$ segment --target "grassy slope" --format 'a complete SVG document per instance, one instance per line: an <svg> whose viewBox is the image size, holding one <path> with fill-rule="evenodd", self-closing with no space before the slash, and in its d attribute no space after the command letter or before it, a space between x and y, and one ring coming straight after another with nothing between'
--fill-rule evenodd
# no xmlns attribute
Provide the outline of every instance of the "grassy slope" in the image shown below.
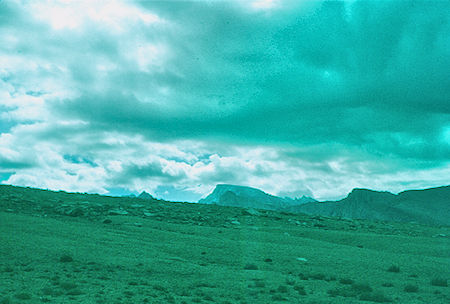
<svg viewBox="0 0 450 304"><path fill-rule="evenodd" d="M293 303L364 303L360 283L366 283L375 291L367 294L374 300L381 300L380 292L397 303L448 303L450 299L449 288L432 286L429 281L437 276L446 279L450 277L450 242L448 237L432 237L438 233L450 235L450 228L403 224L340 220L299 215L270 213L257 216L244 216L238 208L181 204L168 204L163 217L111 216L112 224L103 224L103 218L71 217L51 214L45 217L40 214L0 211L0 303L141 303L271 303L279 301ZM191 219L201 216L205 218L222 218L223 222L178 220L181 215ZM418 292L405 292L404 287L408 284L420 287ZM385 271L394 263L400 267L399 273ZM345 285L338 281L343 278L353 279L354 285ZM60 257L66 254L74 258L72 262L61 262ZM230 217L239 219L240 225L227 224ZM333 297L329 294L330 290L339 294ZM391 283L394 287L382 287L386 283ZM305 258L306 262L296 259Z"/></svg>

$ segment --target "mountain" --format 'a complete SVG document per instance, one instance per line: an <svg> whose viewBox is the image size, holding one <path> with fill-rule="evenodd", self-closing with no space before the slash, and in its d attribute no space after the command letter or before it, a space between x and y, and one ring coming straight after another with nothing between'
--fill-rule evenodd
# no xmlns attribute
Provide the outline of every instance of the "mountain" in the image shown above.
<svg viewBox="0 0 450 304"><path fill-rule="evenodd" d="M450 225L450 186L444 186L442 187L433 188L422 190L410 190L402 192L396 195L389 192L382 192L365 189L353 189L347 197L338 201L315 202L289 208L289 212L304 213L312 215L318 215L338 217L389 221L412 222L439 225Z"/></svg>
<svg viewBox="0 0 450 304"><path fill-rule="evenodd" d="M143 191L138 197L138 198L143 199L150 200L154 200L154 197L150 195L150 194L145 191Z"/></svg>
<svg viewBox="0 0 450 304"><path fill-rule="evenodd" d="M207 196L206 198L199 200L199 203L206 204L214 204L224 206L228 206L263 209L274 210L283 210L289 207L296 206L315 201L314 199L304 196L301 198L293 199L274 196L257 189L249 187L225 184L218 184L215 188L212 193Z"/></svg>

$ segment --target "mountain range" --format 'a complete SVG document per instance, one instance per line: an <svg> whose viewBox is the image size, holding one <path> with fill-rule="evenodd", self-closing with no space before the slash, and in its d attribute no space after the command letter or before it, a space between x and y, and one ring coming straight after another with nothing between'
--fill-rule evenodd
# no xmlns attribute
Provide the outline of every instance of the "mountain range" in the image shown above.
<svg viewBox="0 0 450 304"><path fill-rule="evenodd" d="M204 199L199 200L199 203L206 204L214 204L224 206L229 206L249 208L272 210L282 210L303 204L315 202L317 200L305 196L295 199L277 197L264 192L261 190L249 187L243 186L224 184L220 184L215 187L213 192Z"/></svg>
<svg viewBox="0 0 450 304"><path fill-rule="evenodd" d="M346 198L336 201L330 201L320 202L305 196L300 199L283 198L271 195L254 188L240 186L219 184L213 192L198 203L259 209L264 209L306 214L356 219L365 219L385 221L413 222L436 225L450 225L450 186L445 186L420 190L409 190L396 194L357 188L352 190Z"/></svg>

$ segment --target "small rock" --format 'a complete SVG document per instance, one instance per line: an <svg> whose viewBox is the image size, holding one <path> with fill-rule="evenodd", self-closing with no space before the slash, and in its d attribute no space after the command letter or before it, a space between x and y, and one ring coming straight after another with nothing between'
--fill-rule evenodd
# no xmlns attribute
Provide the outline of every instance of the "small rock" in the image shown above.
<svg viewBox="0 0 450 304"><path fill-rule="evenodd" d="M143 216L151 217L156 215L153 213L147 212L142 213L145 215Z"/></svg>
<svg viewBox="0 0 450 304"><path fill-rule="evenodd" d="M232 219L231 224L236 225L240 225L241 223L237 220L233 220Z"/></svg>
<svg viewBox="0 0 450 304"><path fill-rule="evenodd" d="M82 207L78 207L67 211L66 214L67 215L74 217L77 217L84 216L85 212L85 211Z"/></svg>
<svg viewBox="0 0 450 304"><path fill-rule="evenodd" d="M302 262L306 262L309 261L305 258L301 257L297 257L296 260Z"/></svg>
<svg viewBox="0 0 450 304"><path fill-rule="evenodd" d="M137 227L142 227L142 223L135 223L133 224Z"/></svg>
<svg viewBox="0 0 450 304"><path fill-rule="evenodd" d="M109 210L109 215L126 215L129 213L125 210L121 209L112 209L114 210Z"/></svg>
<svg viewBox="0 0 450 304"><path fill-rule="evenodd" d="M242 210L242 215L247 215L256 216L261 215L259 214L261 213L256 210L252 208L248 208L250 209L246 209Z"/></svg>
<svg viewBox="0 0 450 304"><path fill-rule="evenodd" d="M133 208L141 208L145 207L145 205L139 204L134 204L130 206Z"/></svg>

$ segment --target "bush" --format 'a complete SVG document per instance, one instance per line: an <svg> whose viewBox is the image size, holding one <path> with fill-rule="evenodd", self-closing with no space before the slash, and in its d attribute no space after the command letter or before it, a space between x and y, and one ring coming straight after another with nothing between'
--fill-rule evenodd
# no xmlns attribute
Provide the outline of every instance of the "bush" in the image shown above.
<svg viewBox="0 0 450 304"><path fill-rule="evenodd" d="M0 300L0 304L11 304L12 302L10 298L11 297L5 297L1 299Z"/></svg>
<svg viewBox="0 0 450 304"><path fill-rule="evenodd" d="M258 266L254 264L248 264L244 266L244 269L247 270L258 270Z"/></svg>
<svg viewBox="0 0 450 304"><path fill-rule="evenodd" d="M405 292L413 293L418 292L419 289L418 286L409 284L405 286L404 289Z"/></svg>
<svg viewBox="0 0 450 304"><path fill-rule="evenodd" d="M283 285L280 285L277 290L279 292L283 293L287 293L288 291L288 290L287 286Z"/></svg>
<svg viewBox="0 0 450 304"><path fill-rule="evenodd" d="M400 271L400 267L397 265L391 265L387 270L388 272L399 273Z"/></svg>
<svg viewBox="0 0 450 304"><path fill-rule="evenodd" d="M73 258L69 255L62 255L60 258L60 262L66 263L74 261L73 260Z"/></svg>
<svg viewBox="0 0 450 304"><path fill-rule="evenodd" d="M310 278L317 280L324 280L326 279L326 275L325 274L317 273L319 274L314 274L310 275Z"/></svg>
<svg viewBox="0 0 450 304"><path fill-rule="evenodd" d="M254 287L260 288L264 288L265 286L265 282L263 281L257 280L259 281L255 281L254 283Z"/></svg>
<svg viewBox="0 0 450 304"><path fill-rule="evenodd" d="M431 285L433 286L446 287L448 286L447 280L443 278L433 278L431 281Z"/></svg>
<svg viewBox="0 0 450 304"><path fill-rule="evenodd" d="M376 293L366 293L361 295L359 299L363 301L370 301L378 303L381 303L392 302L392 299L379 292L374 292Z"/></svg>
<svg viewBox="0 0 450 304"><path fill-rule="evenodd" d="M31 295L27 293L18 293L20 294L15 294L15 298L22 300L27 300L31 299Z"/></svg>
<svg viewBox="0 0 450 304"><path fill-rule="evenodd" d="M301 280L308 280L308 276L302 273L299 273L298 275Z"/></svg>
<svg viewBox="0 0 450 304"><path fill-rule="evenodd" d="M350 288L346 287L344 288L336 288L328 290L327 293L332 297L340 296L345 297L356 297L356 292Z"/></svg>
<svg viewBox="0 0 450 304"><path fill-rule="evenodd" d="M303 286L296 285L295 287L294 285L294 290L296 290L297 291L299 295L307 295L307 294Z"/></svg>
<svg viewBox="0 0 450 304"><path fill-rule="evenodd" d="M340 283L346 285L350 285L354 283L355 282L351 279L347 278L343 278L339 280Z"/></svg>
<svg viewBox="0 0 450 304"><path fill-rule="evenodd" d="M68 290L75 289L77 286L77 284L70 282L64 282L60 283L61 288L65 289L63 290Z"/></svg>
<svg viewBox="0 0 450 304"><path fill-rule="evenodd" d="M374 290L367 284L354 284L353 286L352 284L352 289L356 291L357 292L362 293L366 293L371 292Z"/></svg>

